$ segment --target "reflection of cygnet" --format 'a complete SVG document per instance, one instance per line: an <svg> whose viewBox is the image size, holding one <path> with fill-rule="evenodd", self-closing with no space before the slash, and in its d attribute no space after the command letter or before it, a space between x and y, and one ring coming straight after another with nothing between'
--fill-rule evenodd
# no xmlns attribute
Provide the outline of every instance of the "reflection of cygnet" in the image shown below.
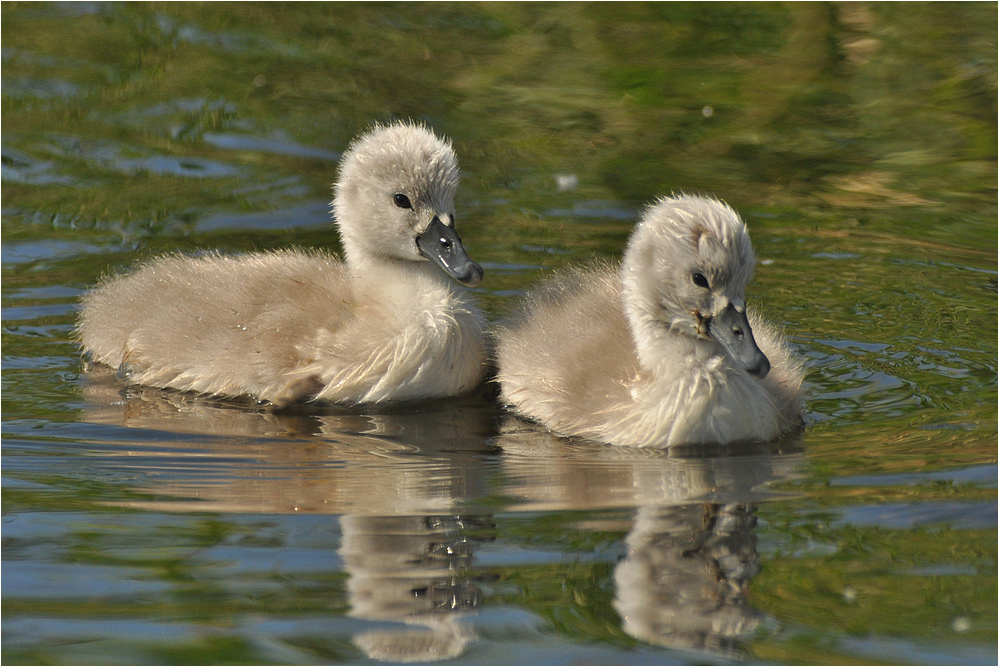
<svg viewBox="0 0 999 667"><path fill-rule="evenodd" d="M436 517L418 516L372 517L347 515L341 518L343 545L340 552L350 577L347 585L352 615L366 619L399 622L425 629L394 629L367 631L356 636L353 641L370 658L387 662L425 662L452 659L460 655L477 634L460 619L481 605L482 593L468 573L476 545L483 538L470 538L466 529L483 526L480 519L452 516Z"/></svg>
<svg viewBox="0 0 999 667"><path fill-rule="evenodd" d="M746 502L767 496L760 488L772 481L795 477L803 459L796 438L792 437L773 443L739 446L740 456L708 455L720 447L678 447L667 450L654 448L609 447L588 441L557 436L538 425L508 415L501 424L499 436L492 441L503 450L504 476L511 481L506 493L511 498L520 497L521 503L509 506L518 510L551 511L675 505L708 498L715 502Z"/></svg>
<svg viewBox="0 0 999 667"><path fill-rule="evenodd" d="M294 410L246 409L244 402L213 399L198 395L139 386L121 387L109 368L97 366L83 377L81 385L85 399L80 416L82 421L177 435L161 442L163 452L157 453L145 446L145 436L135 432L136 446L127 447L128 435L122 434L122 446L104 455L117 466L140 469L150 466L155 473L134 475L131 498L121 505L157 511L195 511L216 512L357 514L447 514L457 505L491 494L489 469L481 458L494 452L496 406L477 395L423 402L418 406Z"/></svg>
<svg viewBox="0 0 999 667"><path fill-rule="evenodd" d="M355 142L343 159L333 205L345 253L345 263L325 253L291 250L230 256L163 256L127 274L108 280L84 297L77 337L93 360L121 370L136 384L227 396L246 395L278 405L299 401L374 403L464 394L479 385L485 373L485 318L466 293L446 277L468 285L478 285L484 272L468 257L454 228L454 197L459 180L457 161L451 146L424 127L403 123L376 128Z"/></svg>
<svg viewBox="0 0 999 667"><path fill-rule="evenodd" d="M696 505L670 507L645 507L640 509L634 528L627 538L628 555L615 569L616 595L614 605L623 620L623 628L629 634L644 641L673 648L733 652L736 648L736 640L747 635L758 625L761 613L746 605L745 597L749 581L760 571L754 534L755 518L745 505Z"/></svg>
<svg viewBox="0 0 999 667"><path fill-rule="evenodd" d="M372 631L361 633L354 638L355 644L371 659L389 663L424 662L434 662L455 659L463 653L469 641L477 637L471 629L459 624L452 619L447 619L438 624L433 621L424 622L432 631Z"/></svg>
<svg viewBox="0 0 999 667"><path fill-rule="evenodd" d="M620 269L604 267L566 272L530 295L520 313L498 333L497 355L502 396L518 413L564 435L580 436L607 443L645 447L772 440L801 427L799 392L803 371L777 332L754 317L751 329L744 294L756 260L745 225L728 205L702 197L682 196L663 199L649 209L632 235Z"/></svg>

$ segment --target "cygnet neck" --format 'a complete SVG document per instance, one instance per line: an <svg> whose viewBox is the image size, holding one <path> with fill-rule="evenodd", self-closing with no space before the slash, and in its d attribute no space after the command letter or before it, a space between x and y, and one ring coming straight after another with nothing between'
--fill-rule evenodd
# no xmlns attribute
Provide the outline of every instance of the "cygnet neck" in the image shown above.
<svg viewBox="0 0 999 667"><path fill-rule="evenodd" d="M389 291L395 294L406 292L423 294L430 290L442 288L453 290L457 286L435 265L429 261L411 261L393 257L365 254L360 257L347 253L345 258L349 276L356 292L367 293Z"/></svg>
<svg viewBox="0 0 999 667"><path fill-rule="evenodd" d="M683 318L677 318L676 323L668 321L669 315L657 301L643 292L643 281L625 271L623 276L622 303L637 356L642 368L655 374L663 374L669 367L674 367L684 359L691 360L697 363L706 363L709 359L724 353L720 346L712 340L700 337L687 326Z"/></svg>

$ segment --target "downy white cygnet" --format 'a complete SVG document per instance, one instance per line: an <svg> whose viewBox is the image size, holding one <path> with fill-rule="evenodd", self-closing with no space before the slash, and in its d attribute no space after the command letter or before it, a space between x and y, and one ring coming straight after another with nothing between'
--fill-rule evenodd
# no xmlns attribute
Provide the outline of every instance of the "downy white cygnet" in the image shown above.
<svg viewBox="0 0 999 667"><path fill-rule="evenodd" d="M470 391L482 382L487 366L485 318L466 291L451 280L473 287L483 278L482 268L469 258L454 228L454 197L459 181L458 161L450 145L423 126L403 122L377 127L355 141L343 157L332 206L345 254L344 261L322 251L287 250L236 255L168 256L157 258L128 273L108 279L84 297L77 335L90 359L120 370L132 383L223 396L250 396L279 406L294 402L378 403L455 395Z"/></svg>
<svg viewBox="0 0 999 667"><path fill-rule="evenodd" d="M800 395L803 369L777 331L746 310L745 291L756 262L745 224L728 205L695 195L661 199L649 208L633 233L619 269L608 265L564 272L528 296L519 313L497 331L498 376L503 400L516 412L560 434L637 447L665 447L681 444L726 444L741 441L771 441L802 426Z"/></svg>

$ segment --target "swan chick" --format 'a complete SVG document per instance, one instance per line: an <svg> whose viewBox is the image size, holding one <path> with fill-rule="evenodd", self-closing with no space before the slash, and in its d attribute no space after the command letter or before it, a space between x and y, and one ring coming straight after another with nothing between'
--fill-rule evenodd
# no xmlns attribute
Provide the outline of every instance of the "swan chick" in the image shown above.
<svg viewBox="0 0 999 667"><path fill-rule="evenodd" d="M486 368L486 320L468 293L453 281L472 287L482 281L483 269L468 256L454 227L454 198L459 181L458 162L450 144L422 125L401 122L376 127L353 143L342 159L332 207L344 249L344 260L322 251L285 250L237 255L163 256L104 282L84 296L76 334L87 356L116 369L132 383L223 396L248 396L279 406L294 402L317 401L347 404L380 403L456 395L470 391L483 381Z"/></svg>
<svg viewBox="0 0 999 667"><path fill-rule="evenodd" d="M728 444L740 441L771 441L802 426L800 396L803 368L777 330L746 309L745 289L752 276L755 259L748 233L740 217L724 203L702 197L683 195L661 199L649 207L633 232L620 267L603 265L561 273L528 295L519 311L497 331L497 358L502 400L521 416L536 421L559 434L636 447L666 447L682 444Z"/></svg>

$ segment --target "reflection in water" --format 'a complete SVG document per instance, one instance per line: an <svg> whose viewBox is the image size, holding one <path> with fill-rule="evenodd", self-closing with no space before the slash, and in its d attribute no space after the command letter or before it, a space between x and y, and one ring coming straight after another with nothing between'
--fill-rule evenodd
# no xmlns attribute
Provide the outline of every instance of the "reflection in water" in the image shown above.
<svg viewBox="0 0 999 667"><path fill-rule="evenodd" d="M636 519L626 539L627 555L614 569L615 606L626 633L640 640L680 650L701 650L730 656L738 652L738 640L747 636L758 624L763 614L747 605L748 583L760 570L756 549L754 503L772 496L759 486L794 476L804 460L796 440L751 447L674 449L672 453L588 444L556 437L539 428L511 418L503 423L499 443L504 451L506 472L517 481L512 494L520 496L522 508L540 509L637 507Z"/></svg>
<svg viewBox="0 0 999 667"><path fill-rule="evenodd" d="M88 422L126 427L163 430L178 433L228 437L253 437L304 438L351 435L365 435L395 438L417 447L443 451L486 439L495 432L495 408L487 398L488 390L468 396L385 407L345 408L334 406L302 406L281 411L261 406L251 399L227 399L133 385L123 386L108 367L94 363L83 376L82 389L86 400L84 418Z"/></svg>
<svg viewBox="0 0 999 667"><path fill-rule="evenodd" d="M342 517L343 543L340 553L351 576L347 586L353 615L372 620L401 622L424 629L383 629L364 632L355 637L355 642L370 658L388 662L423 662L456 658L476 635L461 619L479 607L482 601L482 592L469 572L476 547L483 542L494 539L495 530L488 518L461 516L405 516L385 517L352 515Z"/></svg>
<svg viewBox="0 0 999 667"><path fill-rule="evenodd" d="M513 509L541 511L572 509L594 509L660 506L696 502L742 503L768 499L773 496L758 488L770 482L794 476L803 459L797 436L782 441L752 445L675 447L668 451L594 444L584 440L563 438L513 417L503 419L496 443L502 448L504 473L510 478L506 485Z"/></svg>
<svg viewBox="0 0 999 667"><path fill-rule="evenodd" d="M369 658L389 662L431 661L457 658L477 636L466 618L487 601L471 567L477 548L497 536L490 516L468 514L469 504L498 491L506 497L508 510L549 511L637 508L634 523L626 539L627 553L614 569L615 607L625 631L640 640L672 648L732 655L738 653L738 641L757 626L762 614L746 604L746 590L759 569L754 532L754 504L774 496L760 486L795 475L803 459L795 441L750 448L647 450L593 444L554 436L543 429L506 416L496 431L496 410L482 396L392 411L316 414L284 414L225 405L198 397L155 389L129 388L123 391L109 373L90 373L86 387L86 418L94 422L173 433L173 440L148 448L139 438L129 439L115 462L145 473L134 490L147 497L126 503L141 509L268 513L307 512L341 514L342 556L352 616L387 625L355 633L354 642Z"/></svg>
<svg viewBox="0 0 999 667"><path fill-rule="evenodd" d="M729 654L737 650L736 640L747 636L758 624L762 614L745 603L748 583L760 570L753 531L756 521L751 505L733 504L708 504L640 508L633 528L627 538L628 556L617 565L614 575L616 588L615 608L622 618L624 630L634 637L659 645Z"/></svg>
<svg viewBox="0 0 999 667"><path fill-rule="evenodd" d="M115 452L139 471L150 470L152 487L135 490L158 495L158 499L139 503L143 508L170 511L206 511L276 513L297 512L374 515L452 513L456 503L479 498L486 493L483 461L496 452L489 439L495 432L495 408L480 396L407 406L396 410L299 414L249 409L188 394L141 387L122 388L105 368L88 373L84 390L87 400L84 421L140 429L153 429L175 435L167 444L158 439L155 449L137 443Z"/></svg>
<svg viewBox="0 0 999 667"><path fill-rule="evenodd" d="M495 413L491 404L477 397L408 406L403 410L298 414L250 409L183 393L140 387L121 388L107 369L97 368L86 376L86 419L96 423L210 437L179 437L167 444L158 441L158 453L136 448L125 453L138 469L163 468L149 458L169 458L179 475L152 475L156 487L135 489L157 497L127 504L145 509L190 511L193 498L198 510L263 513L303 512L340 514L342 541L339 552L349 577L347 587L352 616L388 625L356 634L353 641L369 658L389 662L425 662L457 658L476 635L461 619L481 606L482 593L469 571L477 544L493 540L496 532L489 518L454 514L458 505L485 495L482 459L496 451L488 442L494 433ZM193 464L183 468L184 458Z"/></svg>

